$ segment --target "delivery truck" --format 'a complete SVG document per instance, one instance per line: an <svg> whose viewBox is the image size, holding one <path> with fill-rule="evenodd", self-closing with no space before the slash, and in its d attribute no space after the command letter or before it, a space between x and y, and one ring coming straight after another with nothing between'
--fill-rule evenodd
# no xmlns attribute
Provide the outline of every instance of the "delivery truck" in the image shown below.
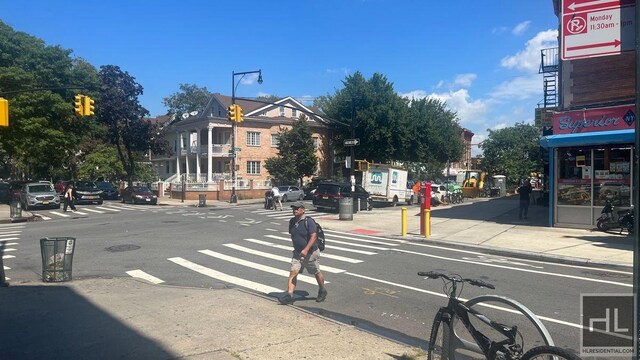
<svg viewBox="0 0 640 360"><path fill-rule="evenodd" d="M396 206L401 201L409 201L407 195L412 196L407 191L407 181L408 171L387 165L379 164L370 164L368 170L364 171L362 178L362 186L370 195L371 200L375 203L387 203Z"/></svg>

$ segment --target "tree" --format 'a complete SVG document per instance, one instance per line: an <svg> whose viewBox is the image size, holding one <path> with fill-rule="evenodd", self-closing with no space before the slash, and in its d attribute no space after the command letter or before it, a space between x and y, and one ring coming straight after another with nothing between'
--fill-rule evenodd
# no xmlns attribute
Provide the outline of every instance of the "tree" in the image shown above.
<svg viewBox="0 0 640 360"><path fill-rule="evenodd" d="M534 125L529 125L522 123L518 123L513 126L497 130L488 130L489 134L486 140L480 144L484 157L481 165L482 169L491 175L505 175L509 184L514 185L524 178L529 177L531 172L542 172L543 168L543 162L541 156L539 141L540 135L540 130Z"/></svg>
<svg viewBox="0 0 640 360"><path fill-rule="evenodd" d="M306 116L302 115L293 123L291 129L281 128L278 134L278 156L269 158L265 162L265 167L273 178L278 182L285 183L291 183L298 180L301 185L304 177L313 175L316 171L318 161Z"/></svg>
<svg viewBox="0 0 640 360"><path fill-rule="evenodd" d="M181 120L182 114L198 111L202 112L205 108L213 96L213 94L208 91L206 87L201 88L194 84L179 84L180 91L173 94L163 99L163 104L168 108L167 115L168 115L178 121Z"/></svg>
<svg viewBox="0 0 640 360"><path fill-rule="evenodd" d="M100 90L100 105L96 110L96 115L99 121L107 127L107 137L110 143L116 147L117 153L126 174L127 183L131 186L136 172L136 162L144 160L144 154L150 150L157 153L162 153L167 144L162 141L163 137L157 125L143 118L149 114L146 109L140 105L138 98L143 93L143 89L128 72L121 70L118 66L108 65L101 67L99 75L102 82Z"/></svg>
<svg viewBox="0 0 640 360"><path fill-rule="evenodd" d="M88 154L86 156L83 163L79 166L78 173L79 177L85 179L95 179L98 177L103 177L105 181L114 182L125 177L125 172L122 164L118 157L117 151L115 147L103 144L99 145Z"/></svg>

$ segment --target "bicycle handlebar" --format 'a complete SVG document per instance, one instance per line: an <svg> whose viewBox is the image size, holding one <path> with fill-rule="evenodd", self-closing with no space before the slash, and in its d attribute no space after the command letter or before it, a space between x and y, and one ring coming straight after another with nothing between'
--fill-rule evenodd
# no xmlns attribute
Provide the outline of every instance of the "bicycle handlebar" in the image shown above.
<svg viewBox="0 0 640 360"><path fill-rule="evenodd" d="M482 280L478 279L470 279L457 277L448 275L443 273L430 271L426 272L418 272L418 276L423 276L432 279L443 278L452 282L465 282L475 286L481 287L485 287L491 289L495 289L495 286Z"/></svg>

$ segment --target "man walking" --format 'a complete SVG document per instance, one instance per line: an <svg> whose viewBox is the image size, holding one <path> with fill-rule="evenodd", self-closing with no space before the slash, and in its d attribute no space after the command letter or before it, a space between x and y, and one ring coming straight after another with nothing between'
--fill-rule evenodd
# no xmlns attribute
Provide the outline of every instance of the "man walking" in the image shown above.
<svg viewBox="0 0 640 360"><path fill-rule="evenodd" d="M314 220L305 216L305 210L303 202L296 202L292 206L294 217L289 220L289 230L294 248L290 272L288 280L288 285L287 294L279 300L281 304L292 304L294 301L293 296L297 281L297 275L302 272L306 268L309 273L314 274L319 287L319 291L315 302L321 302L325 300L328 293L324 286L324 277L321 271L319 262L320 252L316 243L317 237L317 228Z"/></svg>
<svg viewBox="0 0 640 360"><path fill-rule="evenodd" d="M271 190L272 191L273 203L274 210L277 210L276 202L280 207L280 211L284 210L283 209L282 203L281 199L282 197L280 193L279 189L277 186L273 186Z"/></svg>
<svg viewBox="0 0 640 360"><path fill-rule="evenodd" d="M527 219L528 212L528 208L530 204L530 196L532 192L531 184L529 179L525 179L521 185L518 189L519 199L519 219L522 220L524 215L524 219Z"/></svg>
<svg viewBox="0 0 640 360"><path fill-rule="evenodd" d="M74 203L74 200L77 196L74 187L72 183L68 183L66 188L64 191L64 204L63 208L64 212L67 212L67 208L70 207L73 212L77 211Z"/></svg>

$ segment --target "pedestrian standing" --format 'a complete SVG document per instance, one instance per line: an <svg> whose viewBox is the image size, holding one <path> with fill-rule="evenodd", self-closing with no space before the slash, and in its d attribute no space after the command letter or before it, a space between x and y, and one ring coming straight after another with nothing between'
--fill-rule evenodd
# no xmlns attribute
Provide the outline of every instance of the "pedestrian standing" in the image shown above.
<svg viewBox="0 0 640 360"><path fill-rule="evenodd" d="M281 200L281 194L278 187L277 186L273 186L271 190L272 191L273 201L274 210L277 210L276 201L278 205L279 203L280 211L284 210L283 209L283 206Z"/></svg>
<svg viewBox="0 0 640 360"><path fill-rule="evenodd" d="M316 302L323 302L326 298L328 293L324 285L324 277L320 269L320 251L316 243L317 237L317 227L315 221L305 215L305 208L303 202L296 202L292 206L294 217L289 220L289 230L294 248L289 276L287 294L279 300L281 304L292 304L294 301L293 295L297 282L297 274L302 273L305 267L309 273L314 274L319 287L318 294L316 298Z"/></svg>
<svg viewBox="0 0 640 360"><path fill-rule="evenodd" d="M73 212L75 212L76 208L74 204L74 200L76 196L75 190L73 184L69 183L68 183L64 191L64 209L63 207L64 212L67 212L67 207L70 207Z"/></svg>
<svg viewBox="0 0 640 360"><path fill-rule="evenodd" d="M517 191L519 195L519 219L527 219L529 204L530 206L530 198L532 191L531 184L529 179L525 179L521 184Z"/></svg>

